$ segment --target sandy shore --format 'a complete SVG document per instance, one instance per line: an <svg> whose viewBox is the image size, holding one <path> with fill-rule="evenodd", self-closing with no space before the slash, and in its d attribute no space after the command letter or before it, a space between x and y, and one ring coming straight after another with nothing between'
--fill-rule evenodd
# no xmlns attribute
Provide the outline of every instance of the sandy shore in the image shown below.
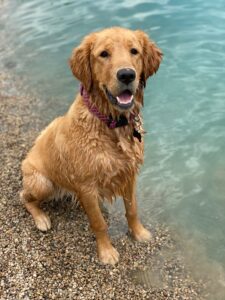
<svg viewBox="0 0 225 300"><path fill-rule="evenodd" d="M146 244L139 244L133 241L129 235L119 230L112 238L113 243L120 253L120 263L114 267L101 265L97 260L94 237L89 230L86 216L80 208L75 207L70 199L45 205L51 217L53 225L51 230L44 234L36 229L30 216L20 204L18 195L21 185L20 163L39 131L43 127L43 123L34 112L36 100L25 92L22 85L9 75L5 73L0 73L0 151L1 155L0 168L0 300L33 299L144 299L205 299L201 295L203 284L194 280L184 266L183 259L167 229L156 225L152 226L153 240ZM124 216L120 213L113 217L106 213L110 229L112 223L125 222ZM176 256L171 254L176 252Z"/></svg>

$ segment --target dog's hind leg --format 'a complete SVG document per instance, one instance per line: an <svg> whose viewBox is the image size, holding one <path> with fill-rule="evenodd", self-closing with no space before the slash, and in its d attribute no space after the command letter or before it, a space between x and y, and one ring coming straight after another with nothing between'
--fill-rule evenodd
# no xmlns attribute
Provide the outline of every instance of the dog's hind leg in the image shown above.
<svg viewBox="0 0 225 300"><path fill-rule="evenodd" d="M43 175L34 169L35 168L24 160L22 168L23 174L23 189L20 194L21 201L25 206L28 211L32 216L35 222L37 228L42 231L46 231L51 228L51 222L49 217L40 207L40 203L54 194L54 186L52 182L47 178Z"/></svg>

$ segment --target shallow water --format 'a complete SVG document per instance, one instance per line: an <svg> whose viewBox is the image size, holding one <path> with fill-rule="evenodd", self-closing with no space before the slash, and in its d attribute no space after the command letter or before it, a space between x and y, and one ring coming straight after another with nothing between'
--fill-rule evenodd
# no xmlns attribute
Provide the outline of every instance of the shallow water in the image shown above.
<svg viewBox="0 0 225 300"><path fill-rule="evenodd" d="M73 47L78 44L83 36L92 31L114 25L124 26L133 29L139 28L145 30L161 48L164 54L164 60L157 75L149 80L145 93L144 119L147 132L146 139L145 163L139 178L138 190L140 213L150 223L154 220L170 225L194 243L197 253L204 253L206 260L213 264L217 262L224 272L225 266L225 140L225 8L225 1L196 0L186 1L155 0L90 1L48 1L40 0L20 1L12 0L1 15L0 30L4 30L4 42L0 44L0 54L1 64L26 77L28 85L41 96L40 114L47 120L51 120L54 116L65 111L71 103L78 88L78 84L73 78L68 67L67 62Z"/></svg>

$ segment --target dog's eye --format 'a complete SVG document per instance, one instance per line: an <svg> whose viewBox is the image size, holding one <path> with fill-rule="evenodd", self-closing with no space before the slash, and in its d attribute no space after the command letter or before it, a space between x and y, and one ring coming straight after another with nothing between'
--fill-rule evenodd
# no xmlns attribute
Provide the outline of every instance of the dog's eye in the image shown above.
<svg viewBox="0 0 225 300"><path fill-rule="evenodd" d="M135 48L131 48L130 52L132 52L130 53L134 55L138 54L138 50Z"/></svg>
<svg viewBox="0 0 225 300"><path fill-rule="evenodd" d="M104 52L103 50L100 54L100 56L104 58L109 56L109 53L108 52L104 50Z"/></svg>

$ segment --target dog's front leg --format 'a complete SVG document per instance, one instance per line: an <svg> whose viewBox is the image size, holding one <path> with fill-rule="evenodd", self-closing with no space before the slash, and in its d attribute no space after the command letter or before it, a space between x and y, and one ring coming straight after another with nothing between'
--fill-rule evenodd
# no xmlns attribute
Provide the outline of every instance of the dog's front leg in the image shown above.
<svg viewBox="0 0 225 300"><path fill-rule="evenodd" d="M116 249L112 246L110 239L107 232L107 225L103 217L101 210L100 211L98 196L96 196L92 193L83 193L80 198L81 201L84 209L88 217L91 229L92 229L96 237L97 246L98 254L100 261L104 263L105 264L111 264L113 265L117 263L119 259L119 254Z"/></svg>
<svg viewBox="0 0 225 300"><path fill-rule="evenodd" d="M132 178L132 179L126 187L124 193L123 198L126 211L126 216L128 223L128 225L133 235L136 240L141 242L148 241L151 239L151 233L146 229L144 227L139 220L137 212L136 190L136 178Z"/></svg>

